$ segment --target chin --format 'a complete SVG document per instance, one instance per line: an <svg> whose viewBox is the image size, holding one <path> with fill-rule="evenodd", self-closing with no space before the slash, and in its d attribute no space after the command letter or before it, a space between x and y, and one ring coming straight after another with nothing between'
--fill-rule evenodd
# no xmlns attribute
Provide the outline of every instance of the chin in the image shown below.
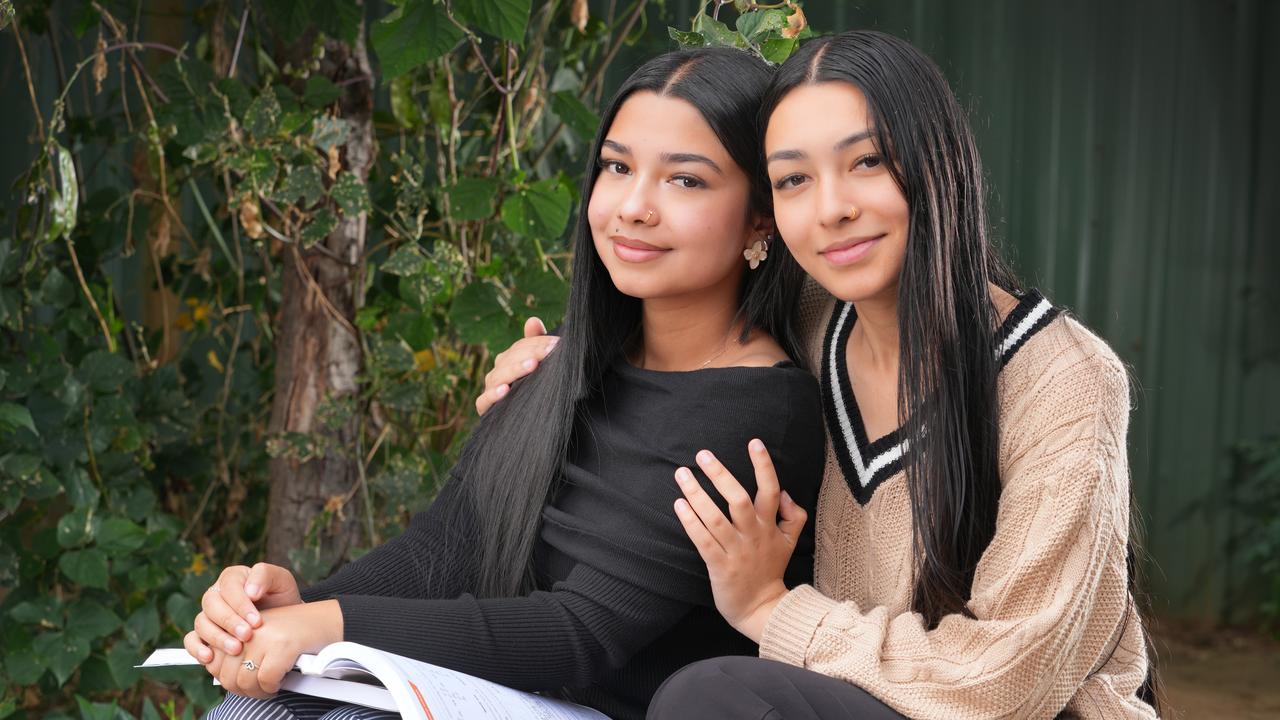
<svg viewBox="0 0 1280 720"><path fill-rule="evenodd" d="M889 291L896 291L898 278L877 267L858 267L834 268L825 264L808 270L811 276L831 294L841 301L850 302L859 302L878 297Z"/></svg>

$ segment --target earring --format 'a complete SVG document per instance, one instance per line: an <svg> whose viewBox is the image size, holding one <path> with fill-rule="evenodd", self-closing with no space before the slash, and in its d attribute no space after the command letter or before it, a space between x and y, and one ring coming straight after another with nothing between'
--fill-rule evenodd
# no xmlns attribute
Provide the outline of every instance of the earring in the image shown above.
<svg viewBox="0 0 1280 720"><path fill-rule="evenodd" d="M767 259L768 242L772 240L772 234L766 235L766 240L758 240L749 248L743 251L744 258L749 264L749 268L753 270L757 269L761 263Z"/></svg>
<svg viewBox="0 0 1280 720"><path fill-rule="evenodd" d="M862 212L858 206L853 205L847 217L851 221L857 220L860 216Z"/></svg>

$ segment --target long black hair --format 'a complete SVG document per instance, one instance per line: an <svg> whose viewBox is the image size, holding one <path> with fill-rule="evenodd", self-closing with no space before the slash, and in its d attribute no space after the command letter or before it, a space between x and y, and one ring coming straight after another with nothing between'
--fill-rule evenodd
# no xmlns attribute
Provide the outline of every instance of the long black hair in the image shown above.
<svg viewBox="0 0 1280 720"><path fill-rule="evenodd" d="M733 160L744 170L751 182L750 211L771 217L771 195L764 169L757 110L773 71L764 62L743 51L724 48L700 48L667 53L646 62L623 83L606 108L590 152L581 195L568 304L557 347L534 374L514 384L510 395L485 415L454 472L463 479L479 520L479 561L477 591L481 597L515 597L533 589L532 556L543 510L554 491L568 453L580 404L596 388L609 366L620 358L628 341L640 328L641 301L618 290L595 249L586 212L599 171L598 159L602 143L621 105L633 94L646 91L684 100L698 110ZM744 327L740 342L756 327L769 334L794 358L799 348L790 328L789 316L804 274L780 241L770 245L768 260L750 273L744 260L738 317Z"/></svg>
<svg viewBox="0 0 1280 720"><path fill-rule="evenodd" d="M940 70L923 52L901 38L873 31L851 31L803 45L778 71L761 106L762 129L784 95L802 84L835 81L853 84L865 96L875 141L909 206L909 228L898 296L899 349L898 414L910 451L903 458L911 504L916 565L912 606L932 629L949 613L974 617L967 607L977 564L994 536L1000 495L997 331L999 317L990 297L990 285L1020 294L1019 283L990 242L983 168L967 116ZM1154 665L1139 695L1159 710ZM1129 568L1130 595L1135 596L1136 569Z"/></svg>

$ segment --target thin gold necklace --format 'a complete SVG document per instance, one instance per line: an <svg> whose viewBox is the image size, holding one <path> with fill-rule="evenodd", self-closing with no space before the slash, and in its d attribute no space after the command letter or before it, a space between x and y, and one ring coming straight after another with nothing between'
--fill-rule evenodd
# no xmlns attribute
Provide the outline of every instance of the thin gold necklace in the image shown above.
<svg viewBox="0 0 1280 720"><path fill-rule="evenodd" d="M707 368L712 362L727 352L728 347L728 343L733 331L732 325L725 335L719 349L694 370L699 370ZM639 361L638 367L644 370L644 352L643 337L637 343L637 347L635 351L638 355Z"/></svg>

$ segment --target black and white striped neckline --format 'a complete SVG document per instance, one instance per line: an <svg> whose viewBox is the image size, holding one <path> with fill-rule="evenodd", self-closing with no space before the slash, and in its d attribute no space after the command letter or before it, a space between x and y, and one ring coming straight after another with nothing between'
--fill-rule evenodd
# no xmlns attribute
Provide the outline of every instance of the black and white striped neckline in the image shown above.
<svg viewBox="0 0 1280 720"><path fill-rule="evenodd" d="M846 350L848 339L856 319L852 302L837 302L824 338L821 383L826 423L844 476L856 500L863 505L869 502L878 485L901 470L904 455L909 451L909 444L900 427L873 442L869 441L849 379ZM1060 312L1040 293L1033 289L1022 294L1016 307L1006 318L997 332L997 353L1002 368L1030 337L1050 323Z"/></svg>

